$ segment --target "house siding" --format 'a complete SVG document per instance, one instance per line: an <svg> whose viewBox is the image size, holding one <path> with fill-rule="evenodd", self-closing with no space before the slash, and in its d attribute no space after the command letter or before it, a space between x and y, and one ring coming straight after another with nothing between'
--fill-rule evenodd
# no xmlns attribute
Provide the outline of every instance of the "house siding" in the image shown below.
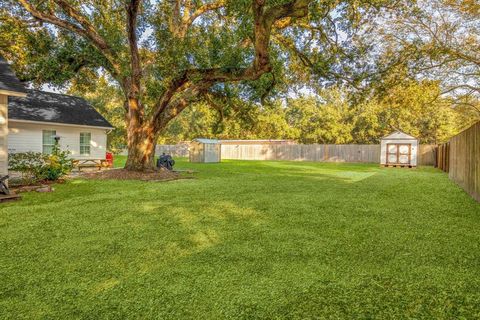
<svg viewBox="0 0 480 320"><path fill-rule="evenodd" d="M0 176L6 175L8 170L7 171L8 163L8 147L7 143L8 143L7 139L8 133L8 106L7 108L8 100L8 96L0 94Z"/></svg>
<svg viewBox="0 0 480 320"><path fill-rule="evenodd" d="M70 157L76 159L105 159L107 140L106 130L94 128L66 126L51 124L34 124L18 122L11 120L9 125L8 146L9 153L16 153L32 151L33 152L42 152L42 130L55 130L60 139L60 148L71 152ZM91 132L91 142L90 155L86 156L80 155L80 132Z"/></svg>

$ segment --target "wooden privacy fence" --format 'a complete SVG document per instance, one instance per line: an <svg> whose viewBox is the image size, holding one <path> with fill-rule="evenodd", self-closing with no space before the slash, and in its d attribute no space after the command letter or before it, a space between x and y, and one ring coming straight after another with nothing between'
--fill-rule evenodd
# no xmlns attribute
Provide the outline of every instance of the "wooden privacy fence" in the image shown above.
<svg viewBox="0 0 480 320"><path fill-rule="evenodd" d="M441 144L436 148L435 153L436 160L435 165L437 167L445 172L449 172L449 162L450 148L450 144L448 141L447 143Z"/></svg>
<svg viewBox="0 0 480 320"><path fill-rule="evenodd" d="M306 145L302 144L239 144L231 145L223 144L221 147L221 159L251 160L280 160L303 161L326 162L348 162L371 163L379 163L380 159L380 145L335 145L313 144ZM163 153L169 154L175 157L188 157L188 144L180 144L176 145L158 145L156 149L156 154L160 155ZM430 145L421 145L418 152L418 165L433 165L435 162L434 151L436 146Z"/></svg>
<svg viewBox="0 0 480 320"><path fill-rule="evenodd" d="M173 157L189 157L189 144L177 144L175 145L157 145L156 148L155 154L158 156L162 155L163 153L171 155Z"/></svg>
<svg viewBox="0 0 480 320"><path fill-rule="evenodd" d="M433 166L435 163L435 151L436 145L419 145L419 149L417 155L417 163L420 167L420 165L429 166Z"/></svg>
<svg viewBox="0 0 480 320"><path fill-rule="evenodd" d="M308 145L298 144L268 145L222 145L222 159L255 160L280 160L303 161L334 162L379 162L380 156L380 145L334 145L312 144Z"/></svg>
<svg viewBox="0 0 480 320"><path fill-rule="evenodd" d="M480 121L473 126L450 139L448 143L440 145L437 149L437 166L441 169L449 174L449 178L453 180L475 199L480 202Z"/></svg>
<svg viewBox="0 0 480 320"><path fill-rule="evenodd" d="M335 145L313 144L308 145L298 144L290 144L286 145L222 145L222 159L255 160L283 160L304 161L327 162L348 162L371 163L379 163L380 159L380 145ZM418 161L419 165L433 165L435 160L434 155L434 145L421 145L418 154Z"/></svg>

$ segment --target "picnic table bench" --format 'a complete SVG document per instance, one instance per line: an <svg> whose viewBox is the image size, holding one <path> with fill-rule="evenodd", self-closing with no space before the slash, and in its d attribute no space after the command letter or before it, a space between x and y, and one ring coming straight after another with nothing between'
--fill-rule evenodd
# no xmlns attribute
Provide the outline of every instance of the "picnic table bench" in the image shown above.
<svg viewBox="0 0 480 320"><path fill-rule="evenodd" d="M111 163L106 159L74 159L73 162L74 167L78 168L79 171L81 171L81 168L91 167L95 167L99 170L103 169L101 168L106 168L111 166Z"/></svg>

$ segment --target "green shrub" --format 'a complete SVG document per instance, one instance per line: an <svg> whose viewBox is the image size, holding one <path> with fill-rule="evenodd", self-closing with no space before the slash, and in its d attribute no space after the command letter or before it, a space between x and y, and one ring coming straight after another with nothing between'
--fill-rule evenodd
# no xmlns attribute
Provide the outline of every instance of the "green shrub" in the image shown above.
<svg viewBox="0 0 480 320"><path fill-rule="evenodd" d="M9 169L11 170L20 172L22 175L22 179L25 184L32 184L42 179L43 173L43 168L46 166L45 157L42 153L28 152L23 153L10 153L8 161Z"/></svg>
<svg viewBox="0 0 480 320"><path fill-rule="evenodd" d="M55 181L67 174L73 169L73 165L72 159L69 159L68 156L70 152L68 151L62 151L56 144L52 150L52 154L46 156L45 160L47 165L43 167L43 176L45 180Z"/></svg>
<svg viewBox="0 0 480 320"><path fill-rule="evenodd" d="M23 183L28 184L32 184L44 180L55 181L67 174L72 170L73 166L72 160L68 158L69 151L61 151L57 145L52 149L52 153L47 155L45 154L32 152L20 153L14 153L9 155L9 169L11 170L21 172Z"/></svg>

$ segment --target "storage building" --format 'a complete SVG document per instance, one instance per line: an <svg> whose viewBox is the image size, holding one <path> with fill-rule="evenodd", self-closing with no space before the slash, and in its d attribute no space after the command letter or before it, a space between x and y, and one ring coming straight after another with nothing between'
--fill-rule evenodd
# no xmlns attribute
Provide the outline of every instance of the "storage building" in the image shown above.
<svg viewBox="0 0 480 320"><path fill-rule="evenodd" d="M406 167L416 167L417 165L418 139L401 131L397 131L381 139L381 157L380 162L383 166Z"/></svg>
<svg viewBox="0 0 480 320"><path fill-rule="evenodd" d="M219 140L213 139L203 139L195 139L190 143L189 154L189 158L190 162L211 163L217 163L221 161L221 144Z"/></svg>

